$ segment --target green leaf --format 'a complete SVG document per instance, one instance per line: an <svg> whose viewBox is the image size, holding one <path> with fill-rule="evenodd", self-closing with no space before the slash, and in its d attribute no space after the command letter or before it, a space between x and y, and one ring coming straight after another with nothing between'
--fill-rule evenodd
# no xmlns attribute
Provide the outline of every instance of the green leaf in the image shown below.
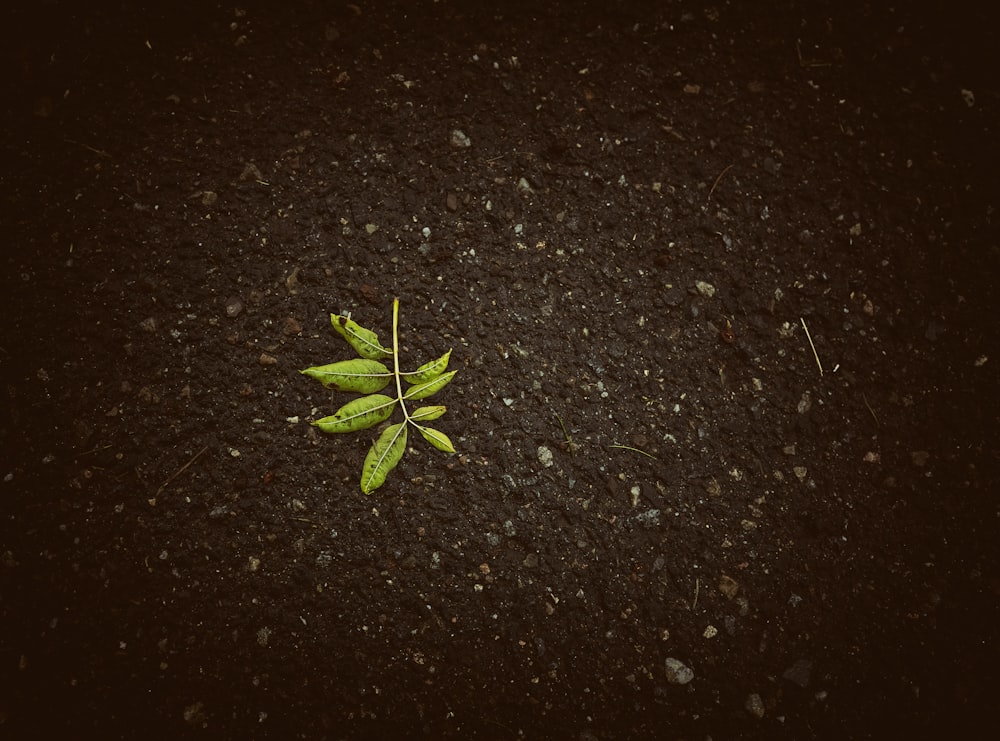
<svg viewBox="0 0 1000 741"><path fill-rule="evenodd" d="M331 315L331 319L334 329L364 358L376 360L392 357L392 351L385 348L380 344L376 333L363 327L347 317L340 315Z"/></svg>
<svg viewBox="0 0 1000 741"><path fill-rule="evenodd" d="M383 484L388 474L399 462L405 450L407 437L406 423L400 423L388 426L373 444L364 461L361 482L361 488L364 494L369 494Z"/></svg>
<svg viewBox="0 0 1000 741"><path fill-rule="evenodd" d="M387 386L392 378L392 374L384 364L374 360L357 358L352 360L342 361L322 366L316 366L300 371L304 375L317 379L327 388L336 390L370 394L381 390Z"/></svg>
<svg viewBox="0 0 1000 741"><path fill-rule="evenodd" d="M423 383L415 385L408 390L403 396L404 400L418 400L431 396L447 385L458 371L450 371Z"/></svg>
<svg viewBox="0 0 1000 741"><path fill-rule="evenodd" d="M434 448L451 453L456 451L447 435L433 428L425 427L424 423L440 418L447 411L444 405L417 406L411 413L407 401L417 401L434 395L450 382L457 371L447 371L452 350L410 372L402 372L399 367L398 348L399 299L395 297L392 308L392 349L382 346L376 333L361 326L346 316L331 314L331 324L358 354L356 358L308 368L299 372L321 382L325 387L333 390L366 394L345 404L332 415L315 421L313 425L328 433L353 432L373 428L384 423L384 429L378 433L365 458L360 485L363 492L369 494L383 485L388 475L399 463L406 450L408 429L412 424ZM393 423L391 418L397 406L402 408L404 419L401 423ZM381 392L390 384L395 388L387 395ZM391 368L385 360L392 359Z"/></svg>
<svg viewBox="0 0 1000 741"><path fill-rule="evenodd" d="M452 351L450 350L445 354L437 359L421 365L416 371L401 373L403 380L411 384L423 383L431 380L443 373L447 368L450 356Z"/></svg>
<svg viewBox="0 0 1000 741"><path fill-rule="evenodd" d="M412 421L430 421L441 417L446 411L446 407L441 404L436 406L428 406L420 407L409 414Z"/></svg>
<svg viewBox="0 0 1000 741"><path fill-rule="evenodd" d="M373 394L352 401L344 405L333 415L316 421L312 423L323 431L329 433L351 432L370 428L386 420L391 416L397 400L381 394Z"/></svg>
<svg viewBox="0 0 1000 741"><path fill-rule="evenodd" d="M424 439L431 443L436 448L444 452L451 453L456 452L454 447L447 435L435 429L423 426L417 425L417 427Z"/></svg>

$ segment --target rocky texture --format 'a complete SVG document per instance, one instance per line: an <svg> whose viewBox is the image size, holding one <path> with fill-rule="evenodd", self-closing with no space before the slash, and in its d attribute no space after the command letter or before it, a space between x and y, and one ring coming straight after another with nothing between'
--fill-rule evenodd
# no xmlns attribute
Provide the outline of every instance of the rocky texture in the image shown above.
<svg viewBox="0 0 1000 741"><path fill-rule="evenodd" d="M855 3L487 4L435 2L215 6L159 12L50 3L8 11L3 124L2 463L0 730L12 737L185 738L900 738L994 722L998 633L997 509L996 144L995 22L955 5L930 16ZM345 356L327 317L344 312L386 336L392 296L400 296L407 357L432 358L452 348L456 379L435 401L450 407L441 425L460 451L451 458L418 444L376 496L362 496L357 482L368 439L319 436L308 423L342 401L296 371Z"/></svg>

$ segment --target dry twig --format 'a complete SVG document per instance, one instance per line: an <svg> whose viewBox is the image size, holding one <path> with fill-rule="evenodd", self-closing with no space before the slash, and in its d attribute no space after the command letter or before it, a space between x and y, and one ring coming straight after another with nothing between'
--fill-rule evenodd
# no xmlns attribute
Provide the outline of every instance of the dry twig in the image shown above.
<svg viewBox="0 0 1000 741"><path fill-rule="evenodd" d="M111 156L108 152L101 150L80 142L67 138L64 140L68 143L76 145L81 147L102 157L111 158Z"/></svg>
<svg viewBox="0 0 1000 741"><path fill-rule="evenodd" d="M804 319L800 317L800 320L804 329L821 376L824 374L824 370L818 355L814 344Z"/></svg>
<svg viewBox="0 0 1000 741"><path fill-rule="evenodd" d="M706 201L710 200L719 183L723 177L733 166L733 164L730 164L721 171L714 182L706 199Z"/></svg>
<svg viewBox="0 0 1000 741"><path fill-rule="evenodd" d="M158 496L169 484L186 470L203 454L210 448L206 446L197 453L184 465L164 482L157 491Z"/></svg>
<svg viewBox="0 0 1000 741"><path fill-rule="evenodd" d="M615 449L620 449L632 451L640 454L655 460L659 460L656 456L638 448L633 447L625 445L612 444L608 447Z"/></svg>

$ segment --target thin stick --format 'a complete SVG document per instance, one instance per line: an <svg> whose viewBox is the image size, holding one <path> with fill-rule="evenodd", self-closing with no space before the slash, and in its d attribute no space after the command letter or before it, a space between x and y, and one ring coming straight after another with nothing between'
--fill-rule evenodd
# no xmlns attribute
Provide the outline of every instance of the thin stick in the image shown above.
<svg viewBox="0 0 1000 741"><path fill-rule="evenodd" d="M824 374L824 370L809 331L803 318L799 317L804 329L821 376Z"/></svg>
<svg viewBox="0 0 1000 741"><path fill-rule="evenodd" d="M696 609L700 588L700 581L696 578L694 598L692 606L692 611Z"/></svg>
<svg viewBox="0 0 1000 741"><path fill-rule="evenodd" d="M79 146L100 156L104 157L111 158L111 156L107 151L101 150L80 142L70 139L66 138L65 141L74 145Z"/></svg>
<svg viewBox="0 0 1000 741"><path fill-rule="evenodd" d="M862 398L864 403L866 407L873 417L876 423L876 425L880 427L880 422L876 414L870 405L864 393L862 393Z"/></svg>
<svg viewBox="0 0 1000 741"><path fill-rule="evenodd" d="M639 453L644 456L657 460L659 459L657 457L647 452L637 448L629 446L623 445L613 444L609 446L611 448L628 450Z"/></svg>
<svg viewBox="0 0 1000 741"><path fill-rule="evenodd" d="M554 414L559 423L565 438L567 448L571 454L572 457L575 457L575 450L576 446L566 428L560 415L553 410L553 414Z"/></svg>
<svg viewBox="0 0 1000 741"><path fill-rule="evenodd" d="M184 465L164 482L157 491L158 496L165 488L169 484L186 470L204 453L210 448L206 446L196 454Z"/></svg>
<svg viewBox="0 0 1000 741"><path fill-rule="evenodd" d="M722 178L733 166L733 164L730 164L722 170L714 182L706 199L706 201L711 199L712 196Z"/></svg>
<svg viewBox="0 0 1000 741"><path fill-rule="evenodd" d="M802 67L821 67L832 66L832 62L824 62L814 58L807 60L803 57L801 50L801 40L796 40L796 49L799 65Z"/></svg>

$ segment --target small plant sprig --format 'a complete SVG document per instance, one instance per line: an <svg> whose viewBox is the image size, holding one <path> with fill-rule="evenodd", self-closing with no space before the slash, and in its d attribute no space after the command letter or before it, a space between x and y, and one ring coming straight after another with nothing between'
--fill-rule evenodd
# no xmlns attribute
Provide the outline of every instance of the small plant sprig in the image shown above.
<svg viewBox="0 0 1000 741"><path fill-rule="evenodd" d="M397 406L402 410L404 419L385 428L374 442L364 461L360 485L363 492L369 494L381 486L389 473L399 463L406 448L408 427L413 426L433 447L452 454L456 450L447 435L423 423L442 417L446 410L444 405L421 406L409 412L406 402L415 402L432 396L449 383L457 371L446 371L452 350L410 372L400 372L398 348L398 324L399 302L397 297L393 303L392 349L382 347L375 332L358 325L349 316L331 315L333 327L361 357L305 369L301 373L318 380L328 389L368 394L347 403L332 415L311 423L326 433L353 432L371 428L389 420ZM395 397L378 393L394 381ZM381 361L392 357L393 365L391 370Z"/></svg>

